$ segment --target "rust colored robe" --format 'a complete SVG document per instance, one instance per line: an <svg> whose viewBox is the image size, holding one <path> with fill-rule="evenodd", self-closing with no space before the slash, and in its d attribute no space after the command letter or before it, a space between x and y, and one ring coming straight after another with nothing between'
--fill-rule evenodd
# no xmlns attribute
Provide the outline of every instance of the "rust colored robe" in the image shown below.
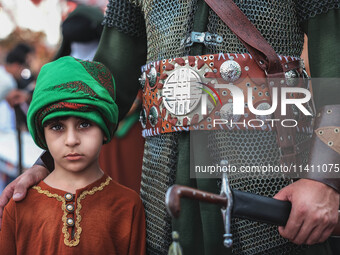
<svg viewBox="0 0 340 255"><path fill-rule="evenodd" d="M42 181L28 191L27 198L20 202L15 202L11 200L4 210L2 229L0 233L0 255L11 255L18 254L22 255L75 254L90 255L115 254L124 255L129 254L134 255L145 254L145 218L143 205L138 195L133 191L119 184L106 175L84 188L77 190L71 201L67 201L67 192L50 187ZM73 218L74 227L67 226L68 218ZM74 207L74 212L68 212L67 208L72 211L72 203Z"/></svg>

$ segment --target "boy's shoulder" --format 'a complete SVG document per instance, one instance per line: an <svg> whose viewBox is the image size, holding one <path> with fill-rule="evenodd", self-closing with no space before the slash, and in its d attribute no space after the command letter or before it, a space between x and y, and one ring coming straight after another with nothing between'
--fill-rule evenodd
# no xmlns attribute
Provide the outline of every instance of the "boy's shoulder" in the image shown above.
<svg viewBox="0 0 340 255"><path fill-rule="evenodd" d="M110 197L111 195L112 199L118 200L125 203L140 204L142 203L139 195L133 190L127 187L120 184L116 181L112 179L111 179L110 183L109 183L107 192L110 192Z"/></svg>
<svg viewBox="0 0 340 255"><path fill-rule="evenodd" d="M32 187L29 190L28 188L26 195L23 200L19 201L14 201L13 198L10 199L8 203L5 207L5 211L6 209L12 216L17 207L22 207L27 206L27 205L32 203L34 199L33 198L35 195L35 193Z"/></svg>

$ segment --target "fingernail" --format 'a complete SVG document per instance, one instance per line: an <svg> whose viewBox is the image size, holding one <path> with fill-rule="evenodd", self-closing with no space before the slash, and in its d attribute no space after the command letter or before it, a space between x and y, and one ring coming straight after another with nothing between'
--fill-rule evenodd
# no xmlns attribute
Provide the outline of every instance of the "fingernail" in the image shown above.
<svg viewBox="0 0 340 255"><path fill-rule="evenodd" d="M22 193L16 193L13 195L13 199L16 199L21 197L22 195Z"/></svg>

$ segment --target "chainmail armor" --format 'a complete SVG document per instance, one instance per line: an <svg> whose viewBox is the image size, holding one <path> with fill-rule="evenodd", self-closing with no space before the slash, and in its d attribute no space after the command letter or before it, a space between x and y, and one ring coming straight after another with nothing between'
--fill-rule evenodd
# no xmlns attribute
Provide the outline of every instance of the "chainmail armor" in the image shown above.
<svg viewBox="0 0 340 255"><path fill-rule="evenodd" d="M317 16L316 15L325 13L330 10L336 9L340 9L340 1L338 0L296 0L298 17L299 21L299 22L303 22L309 19L310 18Z"/></svg>
<svg viewBox="0 0 340 255"><path fill-rule="evenodd" d="M129 1L119 0L111 0L108 4L103 24L109 27L114 27L120 32L122 32L131 36L135 36L140 37L145 35L145 22L142 14L140 8L137 6L137 2L133 0Z"/></svg>
<svg viewBox="0 0 340 255"><path fill-rule="evenodd" d="M155 0L135 1L125 1L119 0L110 2L105 21L108 26L113 26L125 33L132 34L134 28L138 33L143 34L139 18L135 18L137 5L144 16L148 47L147 58L148 62L189 55L190 49L185 47L182 41L192 30L194 17L198 0L187 1L173 0ZM166 215L164 200L166 189L175 182L175 172L177 161L178 134L170 133L146 138L143 162L141 196L145 206L147 226L147 254L167 254L167 250L170 243L171 229L170 218ZM236 3L273 47L278 54L299 57L302 51L303 43L303 33L297 22L303 18L310 17L319 12L319 0L311 1L316 4L306 7L302 12L301 8L309 1L305 1L297 6L298 0L275 1L261 0L235 0ZM274 132L258 132L234 131L227 132L215 131L213 141L219 141L217 150L211 152L217 158L227 158L230 164L238 166L258 163L275 165L279 164L279 153ZM234 241L233 254L291 254L298 253L303 247L294 245L281 238L275 226L238 219L233 219L232 230ZM288 185L291 181L283 178L263 179L246 176L235 175L230 177L231 187L238 189L272 197L283 187ZM214 13L210 10L208 20L207 32L220 34L223 38L222 44L207 47L205 54L224 52L246 53L246 50L236 37Z"/></svg>
<svg viewBox="0 0 340 255"><path fill-rule="evenodd" d="M197 6L197 0L188 1L160 0L148 0L143 2L142 10L144 14L145 20L147 20L146 31L147 31L148 45L147 61L153 61L180 56L185 56L189 54L189 48L185 48L182 42L183 38L192 31L194 14Z"/></svg>
<svg viewBox="0 0 340 255"><path fill-rule="evenodd" d="M166 254L171 243L171 217L167 214L164 201L166 192L169 187L174 184L176 172L177 154L177 142L178 136L175 132L146 138L143 161L141 188L141 196L146 213L146 224L147 246L147 254L152 255Z"/></svg>
<svg viewBox="0 0 340 255"><path fill-rule="evenodd" d="M274 49L278 54L298 57L301 55L303 44L303 33L299 26L298 26L295 7L293 0L281 1L274 1L262 0L256 1L234 0L235 3L250 20ZM208 31L215 34L222 35L223 39L222 44L211 47L209 53L230 52L244 53L248 52L244 46L221 19L217 15L214 11L210 10L208 26Z"/></svg>

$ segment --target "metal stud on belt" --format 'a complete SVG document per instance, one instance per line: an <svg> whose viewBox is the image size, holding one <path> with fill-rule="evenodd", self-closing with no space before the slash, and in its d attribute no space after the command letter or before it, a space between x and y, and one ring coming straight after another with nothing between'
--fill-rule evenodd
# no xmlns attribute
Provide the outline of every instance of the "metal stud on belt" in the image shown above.
<svg viewBox="0 0 340 255"><path fill-rule="evenodd" d="M221 64L220 68L220 72L223 79L228 82L233 82L237 80L241 75L241 67L236 61L232 60L228 60Z"/></svg>

